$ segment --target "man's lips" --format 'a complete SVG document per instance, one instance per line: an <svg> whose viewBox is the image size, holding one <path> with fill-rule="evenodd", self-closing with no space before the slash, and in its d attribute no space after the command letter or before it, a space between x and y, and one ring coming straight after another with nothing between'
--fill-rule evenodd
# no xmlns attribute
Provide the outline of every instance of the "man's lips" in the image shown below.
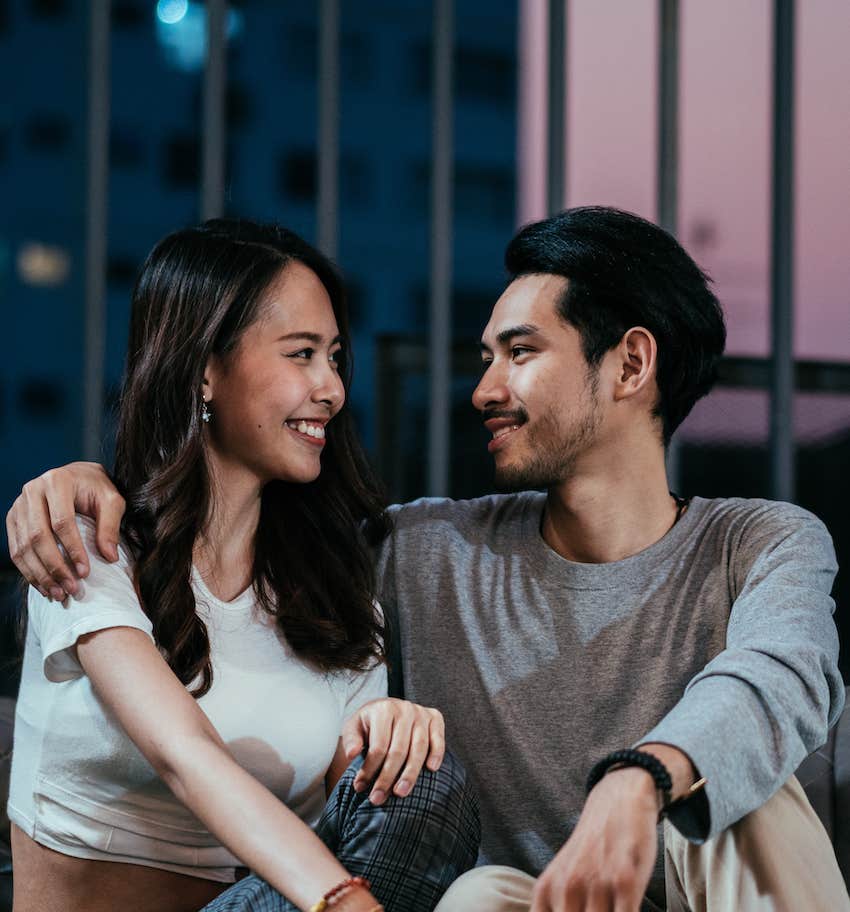
<svg viewBox="0 0 850 912"><path fill-rule="evenodd" d="M502 417L495 417L485 420L484 424L487 429L493 436L488 445L488 451L492 453L505 446L511 437L518 431L519 431L524 423L524 419L518 416L506 416Z"/></svg>

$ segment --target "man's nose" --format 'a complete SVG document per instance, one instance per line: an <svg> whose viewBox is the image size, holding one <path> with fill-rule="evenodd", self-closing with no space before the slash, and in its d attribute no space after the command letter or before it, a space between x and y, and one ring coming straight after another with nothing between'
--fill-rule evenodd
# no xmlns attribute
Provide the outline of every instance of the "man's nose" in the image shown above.
<svg viewBox="0 0 850 912"><path fill-rule="evenodd" d="M502 405L508 400L509 396L502 372L498 369L494 362L490 364L472 394L472 403L477 410L482 411L495 405Z"/></svg>

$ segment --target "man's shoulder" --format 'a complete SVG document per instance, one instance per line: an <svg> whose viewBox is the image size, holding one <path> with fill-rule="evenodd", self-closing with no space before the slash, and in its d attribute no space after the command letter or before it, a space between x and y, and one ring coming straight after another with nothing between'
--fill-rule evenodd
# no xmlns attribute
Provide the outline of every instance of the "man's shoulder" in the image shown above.
<svg viewBox="0 0 850 912"><path fill-rule="evenodd" d="M831 550L832 544L828 530L818 517L806 509L795 504L758 498L729 497L708 499L695 498L695 502L699 507L700 520L699 525L720 534L737 548L747 551L759 552L787 542L804 541L811 547L821 547Z"/></svg>
<svg viewBox="0 0 850 912"><path fill-rule="evenodd" d="M439 527L445 532L448 527L460 530L476 530L485 534L523 521L529 511L541 507L546 495L536 492L520 492L509 494L492 494L472 499L458 500L447 498L422 498L411 502L390 506L389 511L396 533Z"/></svg>
<svg viewBox="0 0 850 912"><path fill-rule="evenodd" d="M821 520L807 509L791 503L758 498L728 497L724 498L695 498L696 502L701 505L703 515L708 522L735 525L746 525L768 529L787 530L803 525L823 526Z"/></svg>

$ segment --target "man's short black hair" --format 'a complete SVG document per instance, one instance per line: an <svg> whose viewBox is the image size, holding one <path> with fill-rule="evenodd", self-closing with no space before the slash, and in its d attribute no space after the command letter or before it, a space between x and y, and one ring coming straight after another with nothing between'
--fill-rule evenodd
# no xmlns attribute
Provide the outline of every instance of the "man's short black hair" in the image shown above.
<svg viewBox="0 0 850 912"><path fill-rule="evenodd" d="M725 328L722 310L709 286L710 280L672 236L654 224L631 213L609 207L579 207L523 227L506 248L505 261L510 280L529 274L556 274L568 279L567 289L557 305L560 316L580 332L583 352L590 366L598 365L605 353L618 344L629 327L643 326L654 335L658 348L657 384L660 396L653 413L661 419L664 445L700 397L709 391L717 377L717 366L725 345Z"/></svg>

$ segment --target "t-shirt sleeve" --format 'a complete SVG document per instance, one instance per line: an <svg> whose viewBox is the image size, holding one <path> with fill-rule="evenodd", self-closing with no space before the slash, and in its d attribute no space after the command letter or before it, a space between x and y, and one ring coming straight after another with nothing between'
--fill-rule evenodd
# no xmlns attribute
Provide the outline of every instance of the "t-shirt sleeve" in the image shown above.
<svg viewBox="0 0 850 912"><path fill-rule="evenodd" d="M373 700L387 697L387 666L383 663L378 663L363 673L352 676L349 685L348 694L343 716L344 721L366 703Z"/></svg>
<svg viewBox="0 0 850 912"><path fill-rule="evenodd" d="M344 721L362 706L372 700L385 698L388 692L387 685L387 665L380 661L364 672L354 672L349 676L346 700L343 715ZM375 603L375 610L379 615L383 615L382 605Z"/></svg>
<svg viewBox="0 0 850 912"><path fill-rule="evenodd" d="M395 572L396 550L396 527L402 516L403 506L393 505L387 511L393 525L393 529L374 551L377 596L384 614L386 629L386 649L389 666L388 671L388 691L394 697L404 698L404 688L401 643L400 621L397 603L397 590Z"/></svg>
<svg viewBox="0 0 850 912"><path fill-rule="evenodd" d="M790 777L805 756L823 744L843 705L844 689L837 666L838 642L830 590L837 569L831 538L820 520L800 509L778 504L770 521L755 522L739 540L734 563L737 593L728 622L726 647L690 681L682 698L641 743L666 742L686 752L707 782L705 794L680 804L670 821L686 836L696 842L714 835L764 803Z"/></svg>
<svg viewBox="0 0 850 912"><path fill-rule="evenodd" d="M78 593L65 599L62 603L49 601L31 586L28 595L28 622L40 642L46 679L55 682L64 682L82 677L84 673L77 656L76 643L82 635L113 627L131 627L144 631L153 641L152 624L142 609L133 584L131 559L125 548L119 544L119 560L115 563L106 562L97 551L94 522L84 517L77 517L77 523L89 558L90 575L80 582Z"/></svg>

